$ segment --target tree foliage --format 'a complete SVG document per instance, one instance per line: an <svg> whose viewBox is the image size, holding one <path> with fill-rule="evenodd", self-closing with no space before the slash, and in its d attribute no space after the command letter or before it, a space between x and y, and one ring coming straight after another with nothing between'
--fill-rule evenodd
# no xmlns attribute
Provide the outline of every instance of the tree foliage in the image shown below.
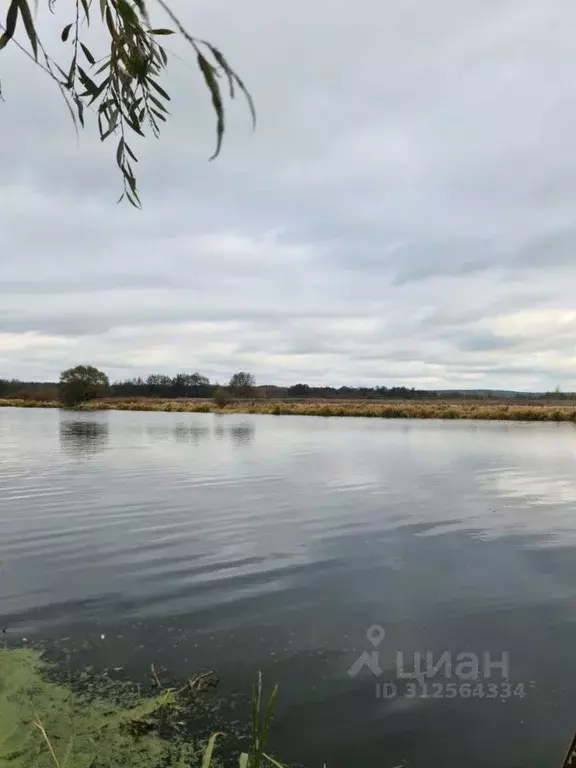
<svg viewBox="0 0 576 768"><path fill-rule="evenodd" d="M234 375L230 383L237 388L248 386L247 396L268 399L326 400L428 400L433 399L444 400L465 399L475 401L507 398L511 401L530 402L537 400L543 401L576 400L576 393L523 393L483 390L430 390L410 388L402 386L345 386L311 385L301 382L288 386L268 384L257 386L252 375L241 372L242 376ZM233 392L199 373L180 372L171 377L164 374L152 374L145 378L140 377L112 382L107 391L107 395L124 399L137 398L215 398L225 404L239 395L238 389ZM54 382L35 382L0 378L0 398L40 401L55 401L58 387Z"/></svg>
<svg viewBox="0 0 576 768"><path fill-rule="evenodd" d="M191 374L180 373L175 376L172 380L173 389L175 397L199 397L206 394L210 388L210 383L208 378L196 372Z"/></svg>
<svg viewBox="0 0 576 768"><path fill-rule="evenodd" d="M169 54L159 40L174 33L182 36L192 48L200 74L210 96L216 119L216 147L211 159L219 155L225 130L224 83L231 99L239 90L247 100L254 125L255 115L254 104L246 86L219 49L209 42L193 36L188 32L165 0L154 0L169 17L171 27L152 27L148 11L148 0L76 0L69 2L70 16L61 33L62 45L68 47L68 59L59 63L44 47L28 0L10 0L5 19L0 25L0 50L12 43L35 61L58 84L76 127L84 127L87 114L95 115L101 140L105 141L113 137L116 142L116 162L122 175L123 191L120 197L138 208L141 204L134 167L138 159L129 142L130 135L144 136L146 129L159 138L162 124L168 120L170 96L160 82L168 65ZM106 47L105 51L93 51L87 45L86 32L91 22L98 23L105 33ZM53 14L57 0L43 0ZM26 35L27 45L21 43L16 36L20 30Z"/></svg>
<svg viewBox="0 0 576 768"><path fill-rule="evenodd" d="M67 405L75 405L107 395L109 390L109 380L106 374L94 367L89 365L80 365L66 370L61 373L59 387L59 395L62 402Z"/></svg>
<svg viewBox="0 0 576 768"><path fill-rule="evenodd" d="M162 374L150 374L145 381L141 379L135 379L124 382L119 382L114 385L114 389L117 394L143 394L149 396L185 398L190 397L207 397L212 395L213 389L208 378L197 372L192 373L179 373L172 377Z"/></svg>
<svg viewBox="0 0 576 768"><path fill-rule="evenodd" d="M246 396L252 394L256 384L255 376L253 374L243 371L241 371L234 374L231 378L229 384L229 388L232 393L236 395Z"/></svg>

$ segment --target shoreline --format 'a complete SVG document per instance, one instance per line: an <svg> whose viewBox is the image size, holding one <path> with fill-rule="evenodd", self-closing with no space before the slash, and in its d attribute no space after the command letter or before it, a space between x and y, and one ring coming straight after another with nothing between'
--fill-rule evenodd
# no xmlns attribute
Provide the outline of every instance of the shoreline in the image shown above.
<svg viewBox="0 0 576 768"><path fill-rule="evenodd" d="M152 399L127 399L116 398L94 401L70 408L63 409L80 411L111 410L233 414L290 415L325 417L347 417L421 419L515 421L532 422L576 422L576 404L520 404L499 401L495 403L452 401L447 402L429 401L282 401L264 400L260 401L240 400L220 406L210 399L188 399L174 400ZM6 398L0 400L0 407L49 408L64 408L58 401L38 401Z"/></svg>
<svg viewBox="0 0 576 768"><path fill-rule="evenodd" d="M89 665L72 670L67 656L56 661L41 648L26 644L0 648L0 671L2 678L0 693L0 764L12 763L13 768L63 768L67 765L88 766L95 764L104 768L126 765L136 768L156 768L160 766L187 766L191 768L221 768L222 764L248 765L247 756L255 756L254 765L265 765L261 757L267 741L267 730L262 727L265 706L271 712L277 688L273 688L267 703L262 691L262 676L258 675L251 702L247 700L246 710L253 713L244 724L237 720L223 720L220 711L221 696L215 692L220 677L214 672L198 672L190 677L161 683L153 663L146 679L131 679L124 675L122 666L110 677L108 669L95 670ZM274 761L278 768L287 767Z"/></svg>

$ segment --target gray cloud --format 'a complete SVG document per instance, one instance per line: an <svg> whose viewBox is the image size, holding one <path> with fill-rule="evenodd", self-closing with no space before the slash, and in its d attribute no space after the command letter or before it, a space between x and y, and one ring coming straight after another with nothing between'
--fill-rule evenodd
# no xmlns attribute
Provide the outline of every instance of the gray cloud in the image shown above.
<svg viewBox="0 0 576 768"><path fill-rule="evenodd" d="M169 78L174 115L161 140L137 141L144 212L115 205L118 189L112 145L101 145L90 128L77 142L58 92L18 51L3 50L0 212L0 376L51 377L70 364L88 361L105 368L112 377L195 368L223 381L238 367L253 369L260 380L523 388L576 387L574 212L576 204L576 93L567 74L576 70L576 51L572 38L576 9L559 0L440 0L428 6L414 0L360 0L356 4L296 1L282 8L257 0L235 5L219 0L194 5L174 0L174 6L194 32L219 44L250 85L259 108L259 127L252 135L247 113L239 103L229 109L229 130L221 158L209 164L214 127L207 96L184 45L171 39L169 47L189 62L174 59ZM48 44L58 47L58 30L67 20L65 7L57 6L57 16L40 16Z"/></svg>

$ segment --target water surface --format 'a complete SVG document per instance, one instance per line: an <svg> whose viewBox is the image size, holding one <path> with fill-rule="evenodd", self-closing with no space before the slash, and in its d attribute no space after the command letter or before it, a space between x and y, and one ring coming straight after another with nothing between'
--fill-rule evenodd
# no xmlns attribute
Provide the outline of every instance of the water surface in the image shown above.
<svg viewBox="0 0 576 768"><path fill-rule="evenodd" d="M0 620L11 640L49 638L84 646L86 660L101 667L121 665L132 675L145 675L152 661L168 675L186 676L203 667L220 671L224 696L246 690L260 668L269 682L280 682L280 703L274 736L276 751L286 759L331 768L408 765L536 766L559 764L576 726L576 472L576 431L572 425L453 422L126 412L83 413L0 408ZM412 696L398 675L397 652L407 660L427 651L433 654L490 653L494 661L509 653L509 683L524 686L525 696L482 698L462 695ZM381 674L377 679L368 669L353 677L348 671L363 651L375 651ZM397 685L397 696L377 698L376 680ZM386 633L377 648L365 634L375 624ZM443 675L438 684L466 681Z"/></svg>

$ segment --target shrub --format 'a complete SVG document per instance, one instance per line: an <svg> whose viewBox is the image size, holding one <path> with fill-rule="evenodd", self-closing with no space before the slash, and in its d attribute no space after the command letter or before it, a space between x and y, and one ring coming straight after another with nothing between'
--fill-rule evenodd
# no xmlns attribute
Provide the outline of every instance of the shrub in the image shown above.
<svg viewBox="0 0 576 768"><path fill-rule="evenodd" d="M225 388L220 387L214 392L213 399L214 403L218 408L222 408L229 404L231 401L230 393Z"/></svg>

